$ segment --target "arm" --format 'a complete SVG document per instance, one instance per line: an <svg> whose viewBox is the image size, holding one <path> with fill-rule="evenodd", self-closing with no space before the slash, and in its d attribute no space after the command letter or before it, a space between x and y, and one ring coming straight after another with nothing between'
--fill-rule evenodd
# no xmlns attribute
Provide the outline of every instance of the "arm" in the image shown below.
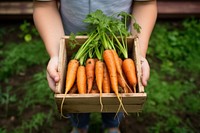
<svg viewBox="0 0 200 133"><path fill-rule="evenodd" d="M60 81L59 80L59 76L57 71L58 61L59 43L60 39L64 34L64 32L60 15L58 10L58 6L56 0L51 0L53 1L43 2L39 2L35 1L34 4L33 17L35 25L45 45L47 51L50 57L50 60L47 67L47 77L50 88L55 92L56 92L55 87L56 82Z"/></svg>
<svg viewBox="0 0 200 133"><path fill-rule="evenodd" d="M150 0L152 1L140 2L134 2L133 7L133 14L137 22L141 27L141 32L137 35L139 39L140 49L141 54L142 58L141 59L143 63L142 64L142 82L145 87L147 84L147 80L149 79L149 75L150 71L149 65L146 59L146 54L148 47L149 40L153 29L156 21L157 15L157 5L156 0ZM134 31L131 32L134 34Z"/></svg>

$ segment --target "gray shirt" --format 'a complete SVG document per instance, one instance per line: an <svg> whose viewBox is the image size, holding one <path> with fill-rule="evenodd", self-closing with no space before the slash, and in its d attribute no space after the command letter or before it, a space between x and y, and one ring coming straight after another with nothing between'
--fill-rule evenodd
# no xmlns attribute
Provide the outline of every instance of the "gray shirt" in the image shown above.
<svg viewBox="0 0 200 133"><path fill-rule="evenodd" d="M95 11L98 9L102 10L106 15L113 15L114 13L118 13L122 11L129 13L130 13L132 9L131 10L133 0L60 0L60 12L64 28L65 32L65 34L69 35L71 32L76 33L80 31L84 31L86 29L86 25L87 24L83 23L83 19L85 19L86 15L90 13L91 12ZM52 1L50 0L36 0L39 1ZM144 0L134 0L137 1L146 1Z"/></svg>
<svg viewBox="0 0 200 133"><path fill-rule="evenodd" d="M112 15L117 12L123 11L128 12L130 12L132 3L132 0L61 0L61 9L60 7L61 16L63 21L64 29L66 34L70 34L71 32L75 33L80 31L84 31L86 26L86 24L82 22L83 20L84 18L85 20L86 15L97 10L98 9L102 10L106 15Z"/></svg>

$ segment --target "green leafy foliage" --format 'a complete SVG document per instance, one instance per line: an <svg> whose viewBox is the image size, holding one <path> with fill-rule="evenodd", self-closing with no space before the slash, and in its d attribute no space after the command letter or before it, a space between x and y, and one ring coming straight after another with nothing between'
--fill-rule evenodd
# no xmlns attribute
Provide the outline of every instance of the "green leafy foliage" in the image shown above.
<svg viewBox="0 0 200 133"><path fill-rule="evenodd" d="M0 78L1 80L6 78L7 77L12 74L19 74L20 72L24 72L26 69L27 68L33 65L46 64L48 57L43 44L42 45L42 41L32 41L30 42L23 42L19 44L17 44L13 42L10 44L6 46L5 45L4 51L2 51L3 60L0 63L0 68L1 66L0 73ZM13 65L14 63L14 67Z"/></svg>
<svg viewBox="0 0 200 133"><path fill-rule="evenodd" d="M20 100L19 101L19 105L18 107L20 115L22 113L23 113L24 110L28 108L34 107L34 105L40 104L38 105L48 106L52 107L53 110L55 106L54 102L54 98L49 88L46 79L46 75L44 70L43 72L39 72L33 75L33 79L29 82L26 84L24 84L24 89L23 89L26 93L24 94L24 98Z"/></svg>
<svg viewBox="0 0 200 133"><path fill-rule="evenodd" d="M14 130L13 132L16 133L28 133L26 132L32 133L34 131L40 132L44 130L46 128L42 127L48 124L51 124L51 121L53 112L51 111L48 113L47 114L42 112L43 113L38 113L34 114L31 118L27 120L23 120L21 125Z"/></svg>
<svg viewBox="0 0 200 133"><path fill-rule="evenodd" d="M34 26L30 23L26 21L24 21L19 27L20 31L21 31L19 35L19 37L24 39L25 42L29 42L32 41L33 37L38 36L38 33Z"/></svg>
<svg viewBox="0 0 200 133"><path fill-rule="evenodd" d="M3 114L6 118L7 117L9 110L9 105L11 105L11 104L16 102L17 100L16 95L15 94L11 94L11 90L14 89L10 86L9 86L5 88L5 92L1 91L4 89L0 88L0 107L2 107L4 109L5 113Z"/></svg>
<svg viewBox="0 0 200 133"><path fill-rule="evenodd" d="M199 77L200 72L199 70L200 66L198 62L199 58L198 53L200 53L200 42L198 38L200 38L199 29L200 31L200 24L198 20L192 19L188 19L181 24L173 26L166 23L158 23L155 28L150 43L148 53L150 64L152 64L151 69L151 77L148 85L146 90L148 94L148 99L145 105L145 113L150 114L154 114L155 118L155 123L149 128L150 132L170 132L174 133L185 132L195 132L194 127L191 122L197 115L200 111L200 103L198 99L200 98L200 93L197 81ZM185 120L184 117L189 114L193 114L193 116L189 115L190 117Z"/></svg>
<svg viewBox="0 0 200 133"><path fill-rule="evenodd" d="M94 133L92 132L96 131L96 133L100 133L102 126L101 128L102 123L101 114L99 113L91 113L90 120L91 118L90 123L89 133Z"/></svg>
<svg viewBox="0 0 200 133"><path fill-rule="evenodd" d="M6 133L6 129L0 128L0 133Z"/></svg>
<svg viewBox="0 0 200 133"><path fill-rule="evenodd" d="M0 60L1 58L0 67L1 67L0 72L0 105L1 111L0 120L4 121L9 123L2 125L0 132L14 132L21 133L26 132L41 131L45 129L43 126L49 127L52 126L53 116L55 113L55 104L53 100L53 96L48 86L46 78L46 73L45 71L48 58L44 45L41 40L36 39L36 40L24 41L18 38L20 41L13 42L12 40L4 41L0 44ZM19 28L25 33L31 33L32 37L37 38L36 30L31 31L28 29L34 25L27 23ZM18 118L18 123L16 129L10 126L9 124L16 120ZM1 28L0 34L0 38L4 38L6 35L5 29ZM39 107L42 111L46 109L44 108L49 108L47 113L43 112L36 112ZM27 114L25 113L29 114L28 119L23 117ZM31 69L35 67L40 69L33 70ZM13 28L9 29L6 31L13 31ZM13 81L12 77L17 77ZM18 30L18 27L14 30L14 31ZM26 75L27 79L23 79ZM35 114L32 117L31 114Z"/></svg>
<svg viewBox="0 0 200 133"><path fill-rule="evenodd" d="M72 51L76 46L76 45L80 45L78 41L77 42L76 37L74 33L71 33L69 37L69 45Z"/></svg>
<svg viewBox="0 0 200 133"><path fill-rule="evenodd" d="M170 75L176 76L173 73L179 69L183 70L188 70L192 72L193 72L194 76L198 76L200 71L200 65L199 63L195 63L193 62L198 62L200 57L196 55L200 52L200 42L198 38L200 38L200 35L198 31L200 30L199 20L191 19L193 20L189 19L185 21L182 24L177 27L172 28L168 23L164 24L157 24L151 39L150 46L148 51L148 55L152 57L155 60L159 61L161 65L160 68L163 72L167 72ZM177 72L177 77L179 77L179 75ZM153 64L153 60L152 63L150 64Z"/></svg>

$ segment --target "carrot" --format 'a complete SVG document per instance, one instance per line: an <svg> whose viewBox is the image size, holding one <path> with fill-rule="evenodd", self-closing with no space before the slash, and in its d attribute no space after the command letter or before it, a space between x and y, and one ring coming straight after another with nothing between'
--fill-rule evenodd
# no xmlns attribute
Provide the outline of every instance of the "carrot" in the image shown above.
<svg viewBox="0 0 200 133"><path fill-rule="evenodd" d="M92 91L91 89L90 93L99 93L99 92L95 79L92 87Z"/></svg>
<svg viewBox="0 0 200 133"><path fill-rule="evenodd" d="M130 92L131 94L132 90L131 90L128 88L127 88L126 84L123 83L125 82L123 82L121 77L118 73L117 77L118 75L118 81L119 85L123 88L125 94L126 93ZM122 70L122 63L124 61L119 57L119 62ZM122 71L122 75L123 75L125 81L127 81L123 71Z"/></svg>
<svg viewBox="0 0 200 133"><path fill-rule="evenodd" d="M87 93L91 93L90 92L92 89L94 79L95 75L95 59L91 58L88 58L86 62L86 72L87 82L88 90L87 88Z"/></svg>
<svg viewBox="0 0 200 133"><path fill-rule="evenodd" d="M77 86L79 94L85 94L86 92L86 84L87 86L86 81L87 83L86 78L86 73L85 66L82 66L82 65L78 67L77 76Z"/></svg>
<svg viewBox="0 0 200 133"><path fill-rule="evenodd" d="M101 110L102 112L103 108L102 99L101 100L102 96L102 92L103 78L103 62L99 60L98 60L95 65L95 69L96 83L100 93L100 98Z"/></svg>
<svg viewBox="0 0 200 133"><path fill-rule="evenodd" d="M122 64L120 63L122 63L116 51L114 50L112 50L112 52L114 59L116 67L117 73L119 74L118 78L120 81L121 87L123 87L123 89L127 89L127 88L131 91L132 91L126 82L124 76L123 75L122 68Z"/></svg>
<svg viewBox="0 0 200 133"><path fill-rule="evenodd" d="M98 60L98 58L94 58L95 64Z"/></svg>
<svg viewBox="0 0 200 133"><path fill-rule="evenodd" d="M70 60L67 67L66 80L65 94L67 94L69 90L70 90L74 83L76 79L76 74L78 69L79 63L79 61L74 59L73 59L71 60Z"/></svg>
<svg viewBox="0 0 200 133"><path fill-rule="evenodd" d="M119 73L117 75L117 79L119 84L122 88L124 91L124 93L128 93L129 91L129 90L126 85L123 81L123 80Z"/></svg>
<svg viewBox="0 0 200 133"><path fill-rule="evenodd" d="M99 93L99 90L97 89L93 89L89 92L92 93Z"/></svg>
<svg viewBox="0 0 200 133"><path fill-rule="evenodd" d="M106 67L105 63L103 63L103 86L102 90L103 88L103 93L110 93L110 86L111 88L110 83L110 79L109 74L107 69L107 65Z"/></svg>
<svg viewBox="0 0 200 133"><path fill-rule="evenodd" d="M103 54L103 58L105 62L108 69L109 75L110 75L111 87L116 95L120 103L120 107L122 106L123 109L126 114L127 114L127 113L119 96L118 88L117 73L115 62L114 57L112 51L107 49L108 50L104 50ZM118 108L118 110L117 113L119 110Z"/></svg>
<svg viewBox="0 0 200 133"><path fill-rule="evenodd" d="M123 61L122 66L122 68L126 76L128 81L131 86L131 88L132 86L135 93L136 91L136 87L137 81L136 70L134 62L131 58L127 58Z"/></svg>
<svg viewBox="0 0 200 133"><path fill-rule="evenodd" d="M75 59L71 59L73 60L70 60L67 67L66 80L65 91L65 95L67 94L72 87L76 79L76 75L79 65L79 61ZM63 106L65 98L65 96L62 100L61 105L61 116L65 117L66 118L63 114L62 109L63 111Z"/></svg>
<svg viewBox="0 0 200 133"><path fill-rule="evenodd" d="M120 66L122 66L122 63L123 61L120 57L118 58Z"/></svg>
<svg viewBox="0 0 200 133"><path fill-rule="evenodd" d="M76 82L72 87L69 92L69 94L73 94L77 93L77 89L78 91L77 87Z"/></svg>

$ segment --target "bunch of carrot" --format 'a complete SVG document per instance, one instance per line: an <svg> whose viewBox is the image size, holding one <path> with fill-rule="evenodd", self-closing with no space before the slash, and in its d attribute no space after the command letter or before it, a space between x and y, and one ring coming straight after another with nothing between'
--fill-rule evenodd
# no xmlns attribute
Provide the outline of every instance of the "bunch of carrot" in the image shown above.
<svg viewBox="0 0 200 133"><path fill-rule="evenodd" d="M114 92L116 95L120 103L120 105L124 110L126 112L122 102L119 95L121 92L128 93L136 92L137 79L136 72L135 64L133 60L128 57L127 37L131 35L128 31L126 24L129 18L133 18L132 16L126 13L122 12L118 15L121 19L111 16L107 16L100 10L98 10L89 14L84 21L86 23L89 25L89 31L87 31L88 35L88 39L84 42L78 50L73 58L69 62L67 66L65 94L72 93L77 93L81 94L90 93L100 93L100 97L101 111L103 108L103 104L101 98L103 93L109 93ZM61 115L62 113L62 107L64 100L64 98L61 105ZM134 23L135 25L138 23Z"/></svg>

